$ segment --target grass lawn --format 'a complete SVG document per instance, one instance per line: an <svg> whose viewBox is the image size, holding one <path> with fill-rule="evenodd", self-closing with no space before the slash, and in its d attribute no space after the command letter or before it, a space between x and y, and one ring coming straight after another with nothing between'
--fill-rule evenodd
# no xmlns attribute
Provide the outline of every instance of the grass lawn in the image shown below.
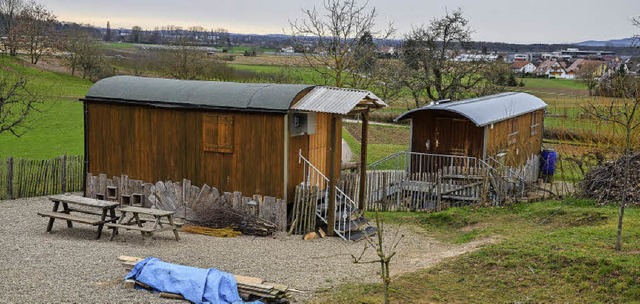
<svg viewBox="0 0 640 304"><path fill-rule="evenodd" d="M370 136L367 153L367 164L369 165L383 158L400 151L404 151L409 149L408 145L409 141L408 136L406 138L406 144L399 143L403 140L401 136L408 135L408 126L403 126L393 127L369 124L369 130ZM342 134L343 138L352 150L354 161L359 161L361 149L359 140L350 133L350 130L359 135L355 129L360 128L360 124L344 123ZM355 125L355 127L349 125ZM393 140L389 138L394 138Z"/></svg>
<svg viewBox="0 0 640 304"><path fill-rule="evenodd" d="M28 121L29 131L19 139L8 133L0 134L0 157L6 157L10 156L37 159L44 159L64 154L77 155L83 154L83 104L77 100L85 95L92 83L90 81L71 76L66 74L43 71L23 65L21 59L0 56L0 69L12 75L20 75L28 79L28 86L35 93L43 96L44 102L41 108L41 112L33 114Z"/></svg>
<svg viewBox="0 0 640 304"><path fill-rule="evenodd" d="M427 233L445 242L462 243L489 237L501 240L495 244L486 246L474 252L451 259L433 268L402 275L392 280L391 291L392 302L399 303L639 303L640 296L640 210L636 208L627 209L623 249L620 253L613 249L615 238L618 208L614 206L595 207L593 202L588 200L566 200L535 203L521 203L507 207L485 208L454 208L438 213L382 213L387 222L415 225ZM312 303L382 303L382 287L378 284L348 284L337 289L320 293Z"/></svg>
<svg viewBox="0 0 640 304"><path fill-rule="evenodd" d="M258 73L281 74L289 75L293 78L299 79L299 82L310 84L316 84L318 79L317 73L311 68L307 67L286 66L270 65L241 64L236 63L230 63L229 66L235 69L243 71L250 71Z"/></svg>
<svg viewBox="0 0 640 304"><path fill-rule="evenodd" d="M565 89L573 91L574 90L587 90L587 87L581 82L576 80L564 79L558 79L536 78L523 78L525 85L525 89L545 90L553 89L551 90Z"/></svg>

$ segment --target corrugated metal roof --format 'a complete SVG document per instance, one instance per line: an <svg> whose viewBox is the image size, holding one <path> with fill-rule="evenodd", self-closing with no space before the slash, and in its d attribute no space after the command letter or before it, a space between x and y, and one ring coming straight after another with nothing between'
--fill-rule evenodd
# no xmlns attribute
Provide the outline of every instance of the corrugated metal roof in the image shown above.
<svg viewBox="0 0 640 304"><path fill-rule="evenodd" d="M349 89L329 87L323 87L317 86L294 105L290 108L293 110L341 114L343 115L348 113L364 100L369 100L377 109L388 106L381 99L371 92L362 90Z"/></svg>
<svg viewBox="0 0 640 304"><path fill-rule="evenodd" d="M116 76L101 80L94 84L86 95L87 100L93 98L120 101L194 107L235 109L261 111L272 111L287 112L291 103L299 93L306 89L315 87L310 85L240 83L205 81L181 80L124 76Z"/></svg>
<svg viewBox="0 0 640 304"><path fill-rule="evenodd" d="M396 118L396 121L411 118L414 112L440 110L454 112L463 115L475 123L479 127L491 124L538 110L546 108L547 104L539 98L526 93L509 92L454 102L452 102L430 105L409 111Z"/></svg>

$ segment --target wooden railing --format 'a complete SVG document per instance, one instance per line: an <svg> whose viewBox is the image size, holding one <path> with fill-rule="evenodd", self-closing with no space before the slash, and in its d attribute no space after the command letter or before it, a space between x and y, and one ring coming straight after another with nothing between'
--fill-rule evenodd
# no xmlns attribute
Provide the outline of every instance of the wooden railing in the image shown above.
<svg viewBox="0 0 640 304"><path fill-rule="evenodd" d="M84 169L84 157L63 155L58 157L44 160L39 160L9 157L10 158L0 159L0 200L39 196L79 191L83 191Z"/></svg>

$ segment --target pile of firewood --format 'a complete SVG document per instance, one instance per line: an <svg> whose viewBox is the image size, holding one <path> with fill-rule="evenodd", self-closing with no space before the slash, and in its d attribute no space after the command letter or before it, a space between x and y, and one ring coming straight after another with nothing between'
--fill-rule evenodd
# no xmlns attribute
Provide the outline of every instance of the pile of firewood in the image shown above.
<svg viewBox="0 0 640 304"><path fill-rule="evenodd" d="M624 195L626 195L626 201L630 204L640 204L640 153L629 156L623 156L616 160L607 162L599 166L594 167L587 174L581 184L581 188L585 196L596 199L599 204L616 203L622 201ZM624 170L628 161L629 165L628 170ZM628 179L625 178L626 171L629 175Z"/></svg>
<svg viewBox="0 0 640 304"><path fill-rule="evenodd" d="M253 277L234 275L237 283L238 292L245 301L250 301L258 299L267 303L289 303L290 291L296 291L290 289L284 285L266 282L262 279ZM142 260L143 258L127 256L120 256L119 259L127 271L129 271L134 267L136 263ZM130 280L125 281L125 285L132 288L137 286L148 289L151 288L140 282ZM168 293L160 293L160 296L164 298L177 299L185 300L181 295Z"/></svg>
<svg viewBox="0 0 640 304"><path fill-rule="evenodd" d="M244 213L228 208L219 208L214 205L201 205L196 208L195 216L194 219L189 222L195 225L212 228L231 228L239 231L245 235L268 236L274 233L277 229L276 225L271 222L250 214Z"/></svg>

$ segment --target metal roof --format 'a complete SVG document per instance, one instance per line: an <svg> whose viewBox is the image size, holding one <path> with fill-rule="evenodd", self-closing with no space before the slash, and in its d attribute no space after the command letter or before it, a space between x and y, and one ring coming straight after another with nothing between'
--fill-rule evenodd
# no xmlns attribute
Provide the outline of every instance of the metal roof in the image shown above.
<svg viewBox="0 0 640 304"><path fill-rule="evenodd" d="M388 106L381 99L371 92L362 90L349 89L330 87L324 87L318 86L299 100L296 104L291 107L292 110L318 112L340 114L344 115L350 112L358 106L380 108Z"/></svg>
<svg viewBox="0 0 640 304"><path fill-rule="evenodd" d="M374 94L368 91L308 85L242 83L165 79L128 76L115 76L98 81L90 88L84 100L96 100L112 102L154 104L169 107L185 107L274 112L287 112L290 108L292 102L302 91L311 90L290 109L294 110L346 114L358 107L373 107L377 108L386 107L385 103Z"/></svg>
<svg viewBox="0 0 640 304"><path fill-rule="evenodd" d="M131 76L116 76L101 80L94 84L86 95L86 99L96 99L114 101L153 104L164 104L168 106L214 108L261 111L269 111L286 112L297 95L306 89L315 87L311 85L275 84L240 83L205 81L183 80L137 77Z"/></svg>
<svg viewBox="0 0 640 304"><path fill-rule="evenodd" d="M412 117L415 112L439 110L453 112L463 115L475 123L479 127L505 120L538 110L546 108L547 104L539 98L526 93L510 92L459 101L429 105L409 111L394 119L398 121Z"/></svg>

